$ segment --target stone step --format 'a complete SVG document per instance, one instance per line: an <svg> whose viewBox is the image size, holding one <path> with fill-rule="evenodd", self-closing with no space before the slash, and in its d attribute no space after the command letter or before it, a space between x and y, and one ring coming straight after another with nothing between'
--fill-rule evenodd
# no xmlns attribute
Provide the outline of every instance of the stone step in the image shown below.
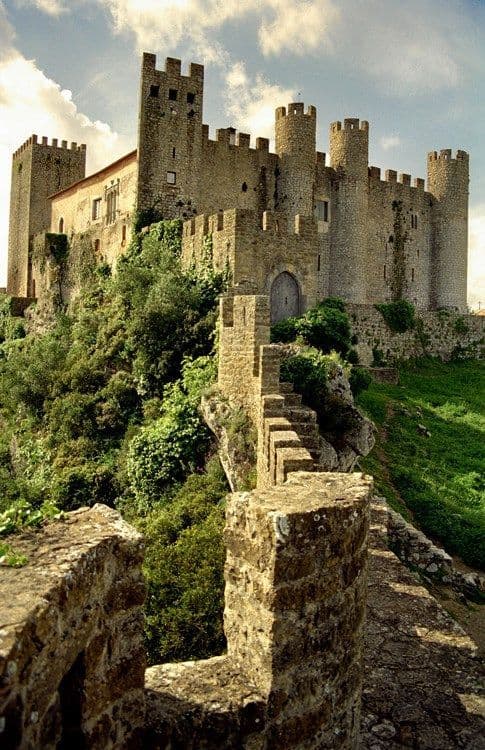
<svg viewBox="0 0 485 750"><path fill-rule="evenodd" d="M292 393L294 389L293 384L286 382L280 382L279 386L280 394L284 395Z"/></svg>
<svg viewBox="0 0 485 750"><path fill-rule="evenodd" d="M303 447L307 448L310 452L315 451L320 451L320 441L317 435L308 434L303 436L300 435L299 437Z"/></svg>
<svg viewBox="0 0 485 750"><path fill-rule="evenodd" d="M302 396L297 393L289 393L284 395L285 403L285 407L301 406L302 400Z"/></svg>
<svg viewBox="0 0 485 750"><path fill-rule="evenodd" d="M300 437L307 436L314 436L318 435L318 426L314 422L304 421L306 422L301 422L297 420L289 420L291 425L291 429L295 430Z"/></svg>
<svg viewBox="0 0 485 750"><path fill-rule="evenodd" d="M316 413L311 409L307 407L295 407L292 406L285 408L285 416L287 416L291 422L300 423L309 423L316 424Z"/></svg>

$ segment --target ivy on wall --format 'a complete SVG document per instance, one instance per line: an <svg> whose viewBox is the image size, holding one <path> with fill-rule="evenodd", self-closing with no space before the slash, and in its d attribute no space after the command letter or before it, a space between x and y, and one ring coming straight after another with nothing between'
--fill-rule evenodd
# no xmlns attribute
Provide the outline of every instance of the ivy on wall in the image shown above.
<svg viewBox="0 0 485 750"><path fill-rule="evenodd" d="M404 219L403 221L403 202L394 200L392 204L392 209L394 214L393 231L394 229L393 242L393 258L392 273L390 283L391 293L393 301L395 301L403 299L405 290L405 244L408 238L407 230L403 230Z"/></svg>

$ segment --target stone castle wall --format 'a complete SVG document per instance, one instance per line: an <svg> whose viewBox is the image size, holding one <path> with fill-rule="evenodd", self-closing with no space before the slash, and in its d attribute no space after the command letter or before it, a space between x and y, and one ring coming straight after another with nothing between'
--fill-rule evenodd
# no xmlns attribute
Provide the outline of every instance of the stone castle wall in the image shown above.
<svg viewBox="0 0 485 750"><path fill-rule="evenodd" d="M109 167L85 179L80 183L65 190L53 198L50 225L50 231L54 233L61 231L74 241L84 235L89 234L99 262L105 261L114 266L116 259L126 251L131 237L133 213L136 199L136 184L137 158L135 150ZM108 217L106 196L108 190L114 190L116 194L116 210L113 216ZM99 213L95 215L93 203L99 200Z"/></svg>
<svg viewBox="0 0 485 750"><path fill-rule="evenodd" d="M48 524L43 530L16 536L14 543L16 552L27 557L26 566L18 569L0 566L0 623L0 670L2 689L0 693L0 745L6 750L30 748L87 747L93 750L106 750L123 747L138 747L140 719L143 715L145 658L142 631L142 606L145 590L141 570L142 548L141 537L121 519L118 513L98 504L92 510L84 509L68 514L65 521Z"/></svg>
<svg viewBox="0 0 485 750"><path fill-rule="evenodd" d="M283 272L289 273L297 280L299 288L299 313L316 304L318 291L317 286L318 252L319 248L316 222L310 217L296 216L289 223L284 213L265 211L261 219L255 211L231 209L212 216L200 216L183 225L182 262L187 267L210 262L218 271L230 270L232 281L235 285L250 281L259 294L269 294L274 280Z"/></svg>
<svg viewBox="0 0 485 750"><path fill-rule="evenodd" d="M0 634L0 739L4 750L29 748L88 747L93 750L115 748L206 748L212 750L223 748L356 749L358 745L363 628L366 597L367 537L371 481L361 475L309 474L293 474L284 488L235 494L228 501L225 536L227 546L225 628L228 644L227 655L203 661L150 667L145 676L141 610L145 590L140 570L142 544L139 536L122 521L118 513L101 505L67 514L65 520L48 524L44 529L15 537L15 550L28 556L27 565L19 569L0 567L0 617L3 624Z"/></svg>
<svg viewBox="0 0 485 750"><path fill-rule="evenodd" d="M421 357L425 355L438 357L445 361L453 357L478 358L483 356L485 343L485 322L480 316L466 315L446 310L438 311L419 311L417 327L402 333L395 333L389 328L382 315L374 306L348 304L346 308L349 316L352 332L357 338L356 348L362 365L370 365L374 359L373 350L378 350L386 362Z"/></svg>
<svg viewBox="0 0 485 750"><path fill-rule="evenodd" d="M34 235L49 229L51 222L51 207L47 197L85 176L86 148L73 142L68 149L67 141L62 141L60 145L55 138L50 145L46 136L39 143L37 135L33 135L13 154L12 165L7 292L13 296L35 296L35 290L32 286L31 270L29 262L30 243Z"/></svg>

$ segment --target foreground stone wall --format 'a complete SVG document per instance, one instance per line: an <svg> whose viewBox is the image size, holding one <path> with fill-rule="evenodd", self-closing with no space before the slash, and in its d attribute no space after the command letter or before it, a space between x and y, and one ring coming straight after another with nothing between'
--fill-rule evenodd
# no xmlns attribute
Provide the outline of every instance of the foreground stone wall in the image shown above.
<svg viewBox="0 0 485 750"><path fill-rule="evenodd" d="M374 306L346 304L353 334L357 337L356 348L359 354L361 364L370 365L373 360L373 349L381 352L385 361L390 362L428 355L438 357L446 361L455 356L471 358L478 358L483 355L485 340L485 322L483 318L473 315L464 315L450 310L432 311L420 311L418 327L403 333L394 333L387 325L382 315Z"/></svg>
<svg viewBox="0 0 485 750"><path fill-rule="evenodd" d="M142 625L142 606L145 591L141 571L142 546L140 536L122 521L118 513L102 505L68 514L66 520L49 524L41 531L24 534L14 539L15 551L27 556L27 565L19 569L0 567L0 743L2 750L18 748L89 748L93 750L139 747L139 729L143 718L145 660Z"/></svg>
<svg viewBox="0 0 485 750"><path fill-rule="evenodd" d="M222 748L293 750L357 748L358 742L362 671L361 667L366 584L368 513L372 481L360 474L298 473L291 474L285 486L232 495L227 506L225 538L227 543L225 610L225 630L228 642L227 655L200 662L156 666L147 670L146 747L218 750Z"/></svg>

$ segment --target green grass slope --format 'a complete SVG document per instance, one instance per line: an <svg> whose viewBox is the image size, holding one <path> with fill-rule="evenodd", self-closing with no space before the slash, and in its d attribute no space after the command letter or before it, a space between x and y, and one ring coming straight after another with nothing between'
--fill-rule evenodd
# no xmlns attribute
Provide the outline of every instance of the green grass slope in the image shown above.
<svg viewBox="0 0 485 750"><path fill-rule="evenodd" d="M471 361L443 363L433 360L424 360L400 370L400 384L396 386L375 383L358 397L358 404L376 423L379 429L377 444L370 456L361 461L362 468L375 476L376 491L386 496L391 505L445 547L447 551L458 555L469 565L485 569L485 362Z"/></svg>

